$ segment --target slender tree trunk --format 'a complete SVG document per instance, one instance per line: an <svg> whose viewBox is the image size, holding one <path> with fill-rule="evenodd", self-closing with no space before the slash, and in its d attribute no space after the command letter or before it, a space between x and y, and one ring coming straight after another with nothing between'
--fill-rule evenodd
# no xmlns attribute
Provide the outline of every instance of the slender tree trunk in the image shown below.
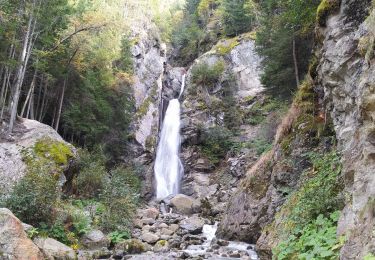
<svg viewBox="0 0 375 260"><path fill-rule="evenodd" d="M34 74L29 90L23 106L20 114L21 117L24 117L24 114L27 103L29 102L30 105L31 99L31 95L33 94L35 85L36 77L37 73L38 73L36 69L34 73ZM26 113L26 118L28 114L29 113Z"/></svg>
<svg viewBox="0 0 375 260"><path fill-rule="evenodd" d="M67 81L68 75L67 75L64 80L63 87L61 91L60 102L59 100L59 105L57 113L57 117L55 126L55 130L58 131L59 125L62 109L63 102L64 98L65 92Z"/></svg>
<svg viewBox="0 0 375 260"><path fill-rule="evenodd" d="M293 35L293 58L295 74L296 81L297 87L300 85L299 74L298 64L297 60L296 49L296 45L295 38Z"/></svg>
<svg viewBox="0 0 375 260"><path fill-rule="evenodd" d="M40 81L40 84L38 88L37 105L36 103L35 114L35 118L38 119L39 117L39 111L41 99L41 95L42 85L44 80L44 76L43 73Z"/></svg>
<svg viewBox="0 0 375 260"><path fill-rule="evenodd" d="M24 74L26 70L28 59L31 55L27 52L30 51L33 27L32 29L33 23L34 25L35 27L35 24L32 14L30 14L27 29L25 33L24 42L22 50L19 61L20 62L19 66L17 70L16 80L13 89L13 94L14 92L13 98L11 104L11 115L8 130L10 134L13 130L13 129L17 114L17 109L19 101L20 94L21 88L23 82Z"/></svg>

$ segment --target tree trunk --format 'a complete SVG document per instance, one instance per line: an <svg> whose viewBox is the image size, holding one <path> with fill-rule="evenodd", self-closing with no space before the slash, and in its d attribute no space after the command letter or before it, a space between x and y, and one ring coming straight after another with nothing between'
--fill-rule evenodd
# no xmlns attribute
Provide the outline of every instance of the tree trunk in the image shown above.
<svg viewBox="0 0 375 260"><path fill-rule="evenodd" d="M35 22L32 15L30 13L27 29L25 33L24 41L22 50L19 61L19 66L17 70L16 80L13 89L14 95L13 93L13 98L11 104L11 115L8 130L10 134L13 130L13 129L17 114L17 109L19 101L20 93L23 80L27 65L28 59L31 55L27 52L30 51L32 35L33 27L32 29L33 22L34 20L34 25L35 27Z"/></svg>
<svg viewBox="0 0 375 260"><path fill-rule="evenodd" d="M68 75L67 75L64 80L63 87L61 91L60 99L59 104L58 110L57 113L57 117L55 126L55 130L58 131L59 125L62 109L63 102L65 93L66 86Z"/></svg>
<svg viewBox="0 0 375 260"><path fill-rule="evenodd" d="M33 95L35 84L37 72L37 70L35 70L34 74L29 90L23 106L20 114L21 117L24 117L24 114L27 103L29 102L29 106L30 108L31 98L32 93ZM28 117L28 113L26 113L26 117ZM29 107L28 110L29 112Z"/></svg>
<svg viewBox="0 0 375 260"><path fill-rule="evenodd" d="M299 74L297 58L296 51L296 45L295 38L293 35L293 58L295 74L296 81L297 87L297 89L300 84L299 75Z"/></svg>

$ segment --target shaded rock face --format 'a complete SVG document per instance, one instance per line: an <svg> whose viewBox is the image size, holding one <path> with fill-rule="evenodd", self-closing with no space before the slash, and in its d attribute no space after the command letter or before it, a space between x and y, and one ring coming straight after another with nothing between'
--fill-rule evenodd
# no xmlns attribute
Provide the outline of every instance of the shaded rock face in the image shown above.
<svg viewBox="0 0 375 260"><path fill-rule="evenodd" d="M38 140L45 138L49 138L54 141L61 142L69 146L74 150L73 146L65 142L59 134L51 127L34 120L22 119L22 122L17 127L19 130L15 139L16 140L0 140L0 191L5 194L10 192L12 188L26 173L27 167L22 158L22 151L33 147ZM65 176L61 176L62 183L66 180Z"/></svg>
<svg viewBox="0 0 375 260"><path fill-rule="evenodd" d="M370 24L363 21L367 17L370 1L366 0L355 1L351 0L342 1L341 13L328 20L327 28L321 29L324 37L320 54L320 64L318 68L318 78L325 91L325 101L333 119L340 149L343 155L344 174L346 189L351 196L344 209L339 221L338 230L339 234L350 234L341 252L342 259L362 259L366 253L374 250L375 240L373 233L375 225L374 206L373 199L375 195L375 144L374 140L375 132L374 124L375 114L375 65L371 48L361 47L361 41L374 39L374 21ZM374 19L374 11L370 16Z"/></svg>
<svg viewBox="0 0 375 260"><path fill-rule="evenodd" d="M21 221L12 214L9 210L4 208L0 208L0 259L24 260L28 259L33 260L41 260L45 258L42 253L39 249L27 236L23 228Z"/></svg>

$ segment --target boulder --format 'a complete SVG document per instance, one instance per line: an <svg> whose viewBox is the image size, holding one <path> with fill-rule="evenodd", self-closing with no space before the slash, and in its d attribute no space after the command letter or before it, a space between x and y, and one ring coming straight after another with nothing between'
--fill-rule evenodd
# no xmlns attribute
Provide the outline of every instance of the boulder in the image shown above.
<svg viewBox="0 0 375 260"><path fill-rule="evenodd" d="M200 218L196 216L194 216L181 221L180 226L183 229L187 231L192 234L198 234L202 232L203 227L205 223L204 219Z"/></svg>
<svg viewBox="0 0 375 260"><path fill-rule="evenodd" d="M110 243L109 239L104 235L102 231L98 230L93 230L83 236L82 241L83 246L87 248L92 250L95 249L99 249L104 247L108 247Z"/></svg>
<svg viewBox="0 0 375 260"><path fill-rule="evenodd" d="M169 250L169 245L168 241L164 240L161 240L157 242L154 247L154 252L168 252Z"/></svg>
<svg viewBox="0 0 375 260"><path fill-rule="evenodd" d="M159 236L150 232L144 232L141 237L141 239L145 242L149 244L153 244L157 242L159 240Z"/></svg>
<svg viewBox="0 0 375 260"><path fill-rule="evenodd" d="M46 259L55 260L53 259L64 260L75 260L77 256L76 255L75 251L71 248L54 239L50 238L35 238L34 242L44 254Z"/></svg>
<svg viewBox="0 0 375 260"><path fill-rule="evenodd" d="M177 212L181 214L190 215L195 213L198 211L197 206L199 204L197 201L190 197L182 194L178 194L173 198L171 199L170 204Z"/></svg>
<svg viewBox="0 0 375 260"><path fill-rule="evenodd" d="M160 233L161 235L165 235L170 236L174 234L174 231L171 230L167 228L163 228L160 230Z"/></svg>
<svg viewBox="0 0 375 260"><path fill-rule="evenodd" d="M128 239L116 245L115 250L118 251L123 251L129 254L139 254L144 252L147 250L147 246L141 241L137 239Z"/></svg>
<svg viewBox="0 0 375 260"><path fill-rule="evenodd" d="M0 208L0 245L1 259L7 259L18 260L24 259L39 260L43 260L44 258L42 253L36 245L28 238L21 221L13 215L11 211L4 208Z"/></svg>
<svg viewBox="0 0 375 260"><path fill-rule="evenodd" d="M149 219L154 219L155 221L159 215L159 210L155 208L149 208L145 210L144 209L143 216L143 217Z"/></svg>

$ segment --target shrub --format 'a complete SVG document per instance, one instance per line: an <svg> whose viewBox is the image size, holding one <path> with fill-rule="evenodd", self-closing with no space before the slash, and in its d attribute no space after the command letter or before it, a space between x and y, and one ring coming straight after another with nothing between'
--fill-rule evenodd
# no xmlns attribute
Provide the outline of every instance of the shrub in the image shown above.
<svg viewBox="0 0 375 260"><path fill-rule="evenodd" d="M296 233L290 236L287 240L282 242L275 248L273 253L276 255L278 260L291 259L309 259L339 259L339 249L342 245L343 240L339 241L336 237L337 222L340 212L336 211L328 217L324 217L323 215L319 215L313 222L307 225L301 230L296 231Z"/></svg>
<svg viewBox="0 0 375 260"><path fill-rule="evenodd" d="M101 202L103 203L104 209L101 215L101 222L100 224L102 228L108 231L127 231L131 223L131 219L136 210L139 198L138 194L140 186L140 181L130 169L121 167L119 167L114 170L112 170L108 179L100 196Z"/></svg>
<svg viewBox="0 0 375 260"><path fill-rule="evenodd" d="M290 196L280 211L276 216L280 224L276 231L283 240L279 243L274 252L278 259L337 259L337 252L342 242L336 240L336 226L339 212L343 207L344 203L342 191L344 187L340 175L342 168L339 155L334 151L324 155L311 153L310 156L313 166L311 170L305 173L303 177L304 181L300 188Z"/></svg>
<svg viewBox="0 0 375 260"><path fill-rule="evenodd" d="M80 150L79 155L79 164L80 170L75 182L77 190L77 194L83 198L94 198L98 197L101 190L103 189L107 172L105 167L105 163L106 159L103 153L100 149L96 149L95 151L91 152L84 150Z"/></svg>
<svg viewBox="0 0 375 260"><path fill-rule="evenodd" d="M317 11L317 15L316 17L317 23L321 26L326 26L326 22L328 17L333 14L339 10L341 1L339 0L323 0L318 7Z"/></svg>
<svg viewBox="0 0 375 260"><path fill-rule="evenodd" d="M192 70L192 82L197 85L203 85L207 87L211 87L216 83L218 82L225 68L225 64L223 61L219 61L214 64L215 65L210 65L206 63L203 63L195 65Z"/></svg>
<svg viewBox="0 0 375 260"><path fill-rule="evenodd" d="M202 144L202 151L205 156L213 162L211 163L217 164L220 160L226 156L226 154L231 148L233 144L232 137L233 136L231 131L224 127L216 126L203 131L201 134Z"/></svg>
<svg viewBox="0 0 375 260"><path fill-rule="evenodd" d="M24 222L34 225L38 225L40 222L51 223L54 221L55 206L59 200L58 185L58 177L42 170L42 167L30 168L26 175L17 183L5 203L7 208L8 208L19 218Z"/></svg>

